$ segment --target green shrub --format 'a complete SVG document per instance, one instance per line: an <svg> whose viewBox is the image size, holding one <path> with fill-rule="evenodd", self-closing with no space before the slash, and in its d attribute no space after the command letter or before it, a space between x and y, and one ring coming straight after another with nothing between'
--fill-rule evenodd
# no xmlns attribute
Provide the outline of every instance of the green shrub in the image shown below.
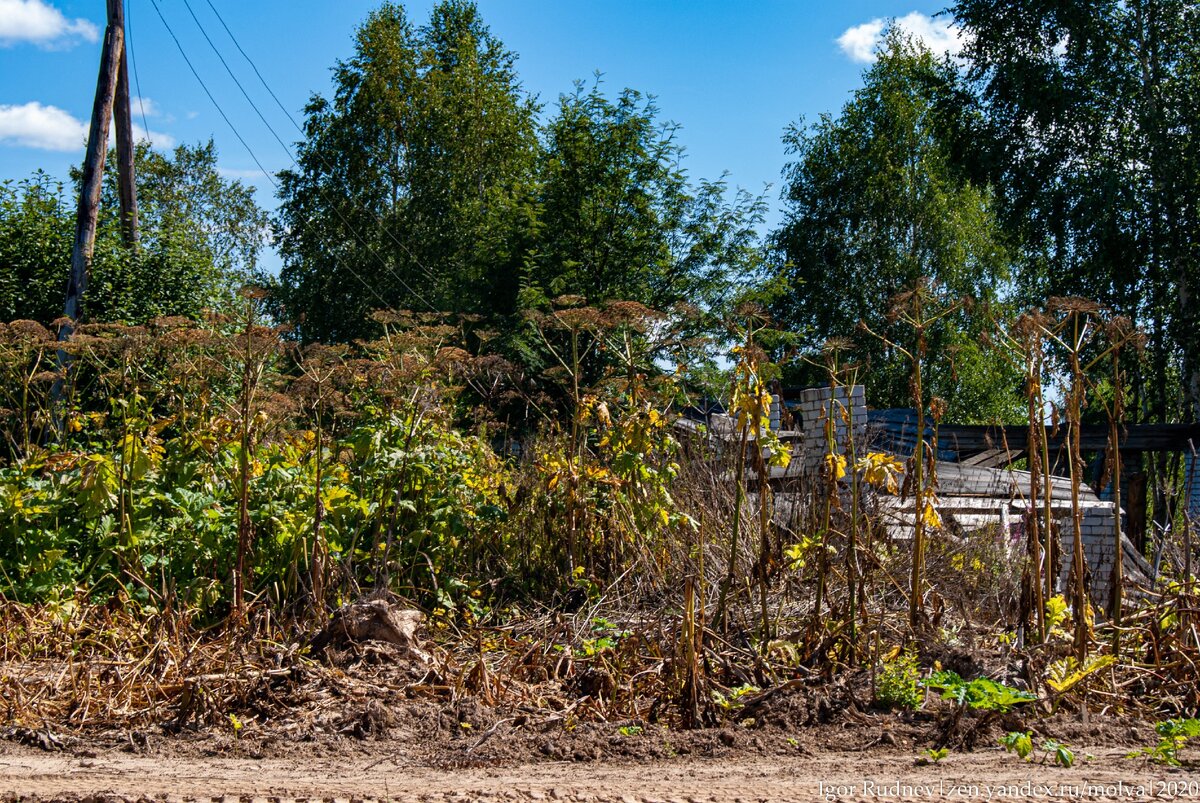
<svg viewBox="0 0 1200 803"><path fill-rule="evenodd" d="M1036 695L998 683L988 678L976 678L968 682L952 670L942 670L935 673L924 683L925 687L934 691L941 691L943 699L956 702L961 706L987 711L1006 712L1014 706L1036 701Z"/></svg>
<svg viewBox="0 0 1200 803"><path fill-rule="evenodd" d="M918 709L922 702L922 692L919 682L919 672L916 653L910 650L899 653L890 660L885 661L877 678L875 696L875 702L890 708Z"/></svg>
<svg viewBox="0 0 1200 803"><path fill-rule="evenodd" d="M1157 722L1155 729L1160 738L1158 744L1152 747L1145 747L1128 754L1129 758L1144 757L1151 761L1168 766L1180 766L1179 753L1186 745L1189 739L1200 737L1200 719L1185 719L1180 718Z"/></svg>

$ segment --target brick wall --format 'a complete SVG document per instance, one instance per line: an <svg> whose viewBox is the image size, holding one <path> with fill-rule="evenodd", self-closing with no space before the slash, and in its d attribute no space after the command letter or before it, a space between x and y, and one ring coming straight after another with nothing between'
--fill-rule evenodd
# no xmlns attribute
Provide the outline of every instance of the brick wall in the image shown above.
<svg viewBox="0 0 1200 803"><path fill-rule="evenodd" d="M1115 552L1114 548L1115 522L1114 505L1110 502L1086 504L1082 511L1081 533L1084 553L1090 572L1090 585L1093 602L1098 612L1103 610L1108 601L1110 591ZM1073 557L1074 537L1072 515L1068 512L1058 519L1061 550L1061 561L1057 587L1060 593L1068 593L1068 584ZM1127 528L1123 526L1122 545L1122 561L1126 583L1147 586L1152 569L1124 534ZM1122 511L1122 523L1127 523Z"/></svg>
<svg viewBox="0 0 1200 803"><path fill-rule="evenodd" d="M800 392L797 405L792 405L792 412L800 417L799 426L804 435L803 439L806 469L815 469L828 451L826 423L830 418L834 423L835 450L839 454L845 454L848 444L848 433L853 431L856 445L861 452L865 447L867 412L864 387L859 385L831 389L827 387L806 389ZM848 413L849 427L842 411Z"/></svg>

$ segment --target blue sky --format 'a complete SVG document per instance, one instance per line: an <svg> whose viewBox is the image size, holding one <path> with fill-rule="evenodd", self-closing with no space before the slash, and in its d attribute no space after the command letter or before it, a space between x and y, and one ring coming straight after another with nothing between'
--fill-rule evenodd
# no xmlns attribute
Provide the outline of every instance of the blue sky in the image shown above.
<svg viewBox="0 0 1200 803"><path fill-rule="evenodd" d="M833 3L792 0L592 0L478 0L491 31L519 56L517 66L525 88L552 110L556 96L600 70L610 94L627 86L656 96L662 117L677 122L687 155L684 166L693 177L715 178L728 171L730 184L768 195L771 223L779 217L779 176L786 159L780 136L790 122L838 110L859 82L885 21L893 18L937 49L954 49L957 39L946 17L936 17L945 1L867 0ZM290 145L299 135L236 50L213 11L218 11L288 111L296 118L311 92L329 93L330 66L351 54L353 30L377 3L373 0L156 0L161 13L230 120L268 172L290 167L291 159L236 88L188 11L188 4L277 134ZM94 93L104 19L104 0L0 0L0 180L25 177L38 167L60 177L82 160L84 135ZM215 139L223 172L255 185L261 205L274 207L273 188L195 80L150 0L126 0L129 36L137 72L132 92L143 99L144 119L135 104L135 125L148 130L156 146ZM415 23L424 23L434 0L404 3Z"/></svg>

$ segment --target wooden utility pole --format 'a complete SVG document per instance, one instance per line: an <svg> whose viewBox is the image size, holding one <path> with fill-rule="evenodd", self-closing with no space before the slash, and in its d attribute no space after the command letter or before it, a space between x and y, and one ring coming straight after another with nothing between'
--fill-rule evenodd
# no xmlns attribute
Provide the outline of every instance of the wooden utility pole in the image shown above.
<svg viewBox="0 0 1200 803"><path fill-rule="evenodd" d="M127 246L136 253L139 239L138 212L135 178L135 138L132 130L128 61L124 36L124 19L123 0L107 0L109 24L120 28L122 34L120 46L120 62L113 113L116 131L116 143L118 163L118 183L123 237Z"/></svg>
<svg viewBox="0 0 1200 803"><path fill-rule="evenodd" d="M107 0L107 24L82 176L74 242L64 312L71 322L60 329L59 340L68 339L73 331L73 324L81 315L93 256L104 167L108 144L110 120L117 102L117 141L120 195L123 228L127 245L137 246L137 215L133 168L133 144L128 79L126 75L123 0ZM60 355L60 363L65 362L65 355Z"/></svg>

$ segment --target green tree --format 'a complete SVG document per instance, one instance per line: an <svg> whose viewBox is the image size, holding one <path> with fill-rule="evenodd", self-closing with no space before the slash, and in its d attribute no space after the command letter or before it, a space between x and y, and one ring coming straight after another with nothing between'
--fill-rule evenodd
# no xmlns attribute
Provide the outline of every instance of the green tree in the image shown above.
<svg viewBox="0 0 1200 803"><path fill-rule="evenodd" d="M335 66L333 100L315 96L308 105L304 140L298 147L298 167L281 174L278 243L285 262L278 292L287 316L298 322L305 339L346 340L372 332L368 312L383 307L478 313L512 312L529 232L534 166L538 151L534 102L521 88L514 68L515 56L490 34L473 3L448 0L435 6L429 24L416 31L401 6L389 2L370 14L357 33L354 57Z"/></svg>
<svg viewBox="0 0 1200 803"><path fill-rule="evenodd" d="M772 305L781 324L792 327L813 349L832 336L853 336L860 320L877 332L887 331L890 300L926 276L948 293L998 304L1007 276L1007 257L994 216L991 191L970 181L968 166L958 155L969 123L965 92L951 63L938 60L921 45L892 29L876 63L865 74L864 83L836 119L825 115L812 128L791 127L784 139L795 158L785 169L786 218L774 239L783 265L779 273L789 291ZM930 367L927 388L950 401L950 417L962 420L993 420L1015 410L1017 378L979 343L983 325L964 313L948 317L927 333L930 351L954 357ZM872 366L864 375L872 404L906 406L909 397L907 368L896 352L874 338L859 338L860 356Z"/></svg>
<svg viewBox="0 0 1200 803"><path fill-rule="evenodd" d="M536 241L526 274L527 288L551 297L566 294L581 295L596 303L613 299L637 301L661 310L682 299L714 309L726 300L736 280L754 277L760 256L755 226L762 220L763 201L740 191L730 201L725 181L690 183L681 166L683 151L676 141L677 125L659 122L654 101L626 88L614 101L605 97L597 81L588 92L578 83L574 92L560 97L557 115L547 124L540 170L539 216Z"/></svg>
<svg viewBox="0 0 1200 803"><path fill-rule="evenodd" d="M27 318L47 324L62 314L73 232L70 214L64 199L62 184L40 171L29 178L19 181L8 180L0 184L0 322Z"/></svg>
<svg viewBox="0 0 1200 803"><path fill-rule="evenodd" d="M253 200L253 189L236 180L223 179L217 168L217 153L211 141L202 145L182 145L166 156L141 143L136 150L136 164L142 248L135 256L124 246L119 228L119 206L114 175L107 175L102 196L94 257L84 311L87 320L141 322L159 315L199 316L205 308L219 308L231 302L234 291L254 275L268 220ZM75 224L75 202L62 185L40 171L27 180L0 184L0 320L26 318L48 323L61 316Z"/></svg>
<svg viewBox="0 0 1200 803"><path fill-rule="evenodd" d="M1192 0L1054 0L961 0L953 7L958 21L968 32L966 56L985 114L978 138L999 196L1002 220L1017 242L1022 284L1040 294L1088 296L1125 314L1149 334L1147 363L1130 366L1133 388L1129 408L1134 417L1162 421L1200 414L1200 324L1194 295L1200 280L1200 41L1200 4Z"/></svg>

